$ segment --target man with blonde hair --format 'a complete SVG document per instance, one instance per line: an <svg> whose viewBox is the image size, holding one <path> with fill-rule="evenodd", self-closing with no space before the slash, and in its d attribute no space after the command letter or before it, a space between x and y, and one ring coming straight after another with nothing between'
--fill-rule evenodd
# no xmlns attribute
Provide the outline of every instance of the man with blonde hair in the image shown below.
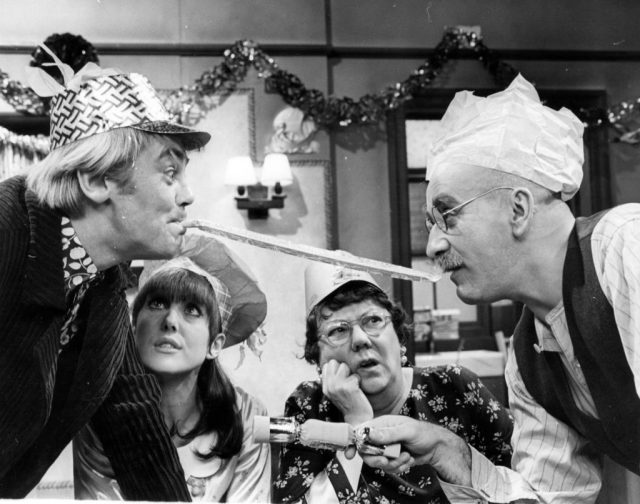
<svg viewBox="0 0 640 504"><path fill-rule="evenodd" d="M408 452L393 462L380 458L369 458L368 463L396 473L415 463L428 462L436 468L447 497L453 502L497 502L593 503L602 489L604 455L634 474L640 474L640 357L637 352L640 345L640 204L624 204L588 217L575 218L566 203L581 187L583 155L583 124L567 109L557 111L542 105L533 86L519 75L506 90L482 99L467 92L457 93L443 118L443 134L434 144L428 161L426 226L429 232L426 255L449 271L461 300L473 304L509 299L524 303L524 311L514 333L505 372L514 420L512 469L497 467L455 435L439 426L413 423L392 416L373 420L371 436L375 442L403 442Z"/></svg>
<svg viewBox="0 0 640 504"><path fill-rule="evenodd" d="M80 429L90 421L104 445L127 500L190 500L177 454L158 408L159 390L156 380L145 372L136 354L124 291L127 286L129 262L134 259L172 258L179 252L185 229L182 222L194 197L186 181L187 151L205 146L211 136L174 123L146 78L138 74L122 74L89 64L55 91L51 111L51 152L40 164L29 168L28 176L18 176L0 183L0 363L0 498L25 497Z"/></svg>

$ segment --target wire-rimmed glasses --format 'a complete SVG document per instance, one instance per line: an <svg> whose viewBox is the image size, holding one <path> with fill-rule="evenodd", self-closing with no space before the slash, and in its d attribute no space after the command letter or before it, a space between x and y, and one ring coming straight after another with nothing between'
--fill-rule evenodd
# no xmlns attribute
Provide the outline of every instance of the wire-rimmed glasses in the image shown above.
<svg viewBox="0 0 640 504"><path fill-rule="evenodd" d="M364 314L356 320L351 321L343 320L332 320L321 325L319 329L319 337L332 346L340 346L344 344L351 338L353 331L353 326L358 325L368 336L379 336L384 330L392 319L391 315L379 312L370 312Z"/></svg>
<svg viewBox="0 0 640 504"><path fill-rule="evenodd" d="M498 190L505 189L511 190L515 187L499 186L488 190L463 202L452 208L443 212L434 206L430 211L425 211L426 218L425 219L425 225L428 233L430 233L434 225L434 224L445 233L447 233L449 229L447 217L455 214L464 207L476 200Z"/></svg>

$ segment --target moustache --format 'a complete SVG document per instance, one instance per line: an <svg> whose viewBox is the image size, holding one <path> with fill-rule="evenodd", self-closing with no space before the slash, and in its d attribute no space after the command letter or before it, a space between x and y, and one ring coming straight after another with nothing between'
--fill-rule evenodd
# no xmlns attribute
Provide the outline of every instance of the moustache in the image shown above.
<svg viewBox="0 0 640 504"><path fill-rule="evenodd" d="M448 254L437 258L438 265L445 271L450 271L458 268L462 266L463 262L461 257L454 253L450 253Z"/></svg>

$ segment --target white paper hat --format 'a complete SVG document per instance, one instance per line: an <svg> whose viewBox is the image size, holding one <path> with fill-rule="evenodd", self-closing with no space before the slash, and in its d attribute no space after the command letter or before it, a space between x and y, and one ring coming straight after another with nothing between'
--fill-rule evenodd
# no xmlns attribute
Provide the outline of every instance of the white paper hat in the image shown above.
<svg viewBox="0 0 640 504"><path fill-rule="evenodd" d="M343 285L350 282L359 281L367 282L379 288L381 288L369 273L345 267L319 262L312 262L305 270L305 295L306 315L308 315L315 306Z"/></svg>
<svg viewBox="0 0 640 504"><path fill-rule="evenodd" d="M427 168L426 181L449 166L460 164L494 169L522 177L561 195L563 200L569 200L579 189L583 176L582 165L584 160L583 139L584 124L567 108L557 111L542 104L533 85L519 74L507 89L484 98L475 96L469 91L457 92L441 121L442 133L433 143L427 155Z"/></svg>

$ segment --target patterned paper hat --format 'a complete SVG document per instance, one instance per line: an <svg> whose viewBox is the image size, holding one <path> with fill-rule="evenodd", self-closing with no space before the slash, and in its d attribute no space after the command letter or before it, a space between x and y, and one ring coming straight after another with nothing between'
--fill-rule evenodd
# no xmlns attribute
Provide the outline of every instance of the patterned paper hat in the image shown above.
<svg viewBox="0 0 640 504"><path fill-rule="evenodd" d="M61 62L46 46L42 45L43 49L51 55L63 76L65 86L61 85L40 68L29 67L25 68L31 88L41 96L53 96L50 117L50 145L52 150L75 141L118 128L130 127L143 131L168 135L179 135L186 140L190 148L198 148L203 146L212 138L209 133L192 129L176 123L166 109L154 89L145 77L137 73L125 74L113 69L103 69L92 63L87 63L76 75L68 65Z"/></svg>
<svg viewBox="0 0 640 504"><path fill-rule="evenodd" d="M263 322L267 313L267 304L266 297L247 266L231 250L218 240L208 235L195 230L190 230L185 237L180 257L166 261L146 260L139 281L140 287L158 272L173 269L186 269L201 275L209 281L215 293L222 322L222 330L226 337L224 348L240 343L248 338Z"/></svg>
<svg viewBox="0 0 640 504"><path fill-rule="evenodd" d="M326 298L342 286L350 282L357 281L361 281L369 283L379 288L380 287L370 274L366 272L352 269L342 266L338 266L321 262L314 262L305 269L305 291L306 313L307 317L315 306Z"/></svg>
<svg viewBox="0 0 640 504"><path fill-rule="evenodd" d="M441 121L442 133L434 142L428 154L426 180L433 178L434 174L454 164L488 168L520 176L561 195L563 200L569 200L579 189L583 175L582 165L584 160L583 137L584 124L569 110L564 108L557 111L542 104L534 86L519 74L507 89L484 98L475 96L469 91L457 92Z"/></svg>

